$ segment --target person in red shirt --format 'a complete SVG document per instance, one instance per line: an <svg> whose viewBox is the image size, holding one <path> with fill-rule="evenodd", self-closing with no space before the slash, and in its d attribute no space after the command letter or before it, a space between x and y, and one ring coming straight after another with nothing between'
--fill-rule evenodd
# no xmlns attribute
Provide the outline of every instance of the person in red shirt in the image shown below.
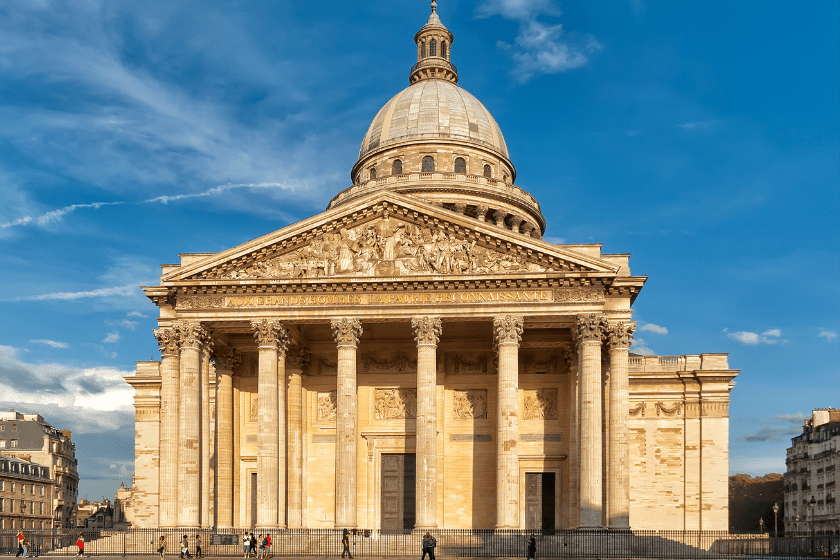
<svg viewBox="0 0 840 560"><path fill-rule="evenodd" d="M272 542L269 534L266 534L264 540L264 558L269 558L270 556L270 550Z"/></svg>

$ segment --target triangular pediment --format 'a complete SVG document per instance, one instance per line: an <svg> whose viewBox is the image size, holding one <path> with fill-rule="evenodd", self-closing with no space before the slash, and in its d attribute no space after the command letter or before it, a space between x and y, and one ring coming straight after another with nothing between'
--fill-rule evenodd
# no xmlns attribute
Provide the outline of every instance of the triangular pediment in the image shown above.
<svg viewBox="0 0 840 560"><path fill-rule="evenodd" d="M380 191L350 203L321 213L220 253L213 254L167 272L161 278L164 283L190 281L250 281L312 279L328 278L338 280L373 278L494 275L563 272L593 273L610 276L617 274L618 265L498 227L406 195Z"/></svg>

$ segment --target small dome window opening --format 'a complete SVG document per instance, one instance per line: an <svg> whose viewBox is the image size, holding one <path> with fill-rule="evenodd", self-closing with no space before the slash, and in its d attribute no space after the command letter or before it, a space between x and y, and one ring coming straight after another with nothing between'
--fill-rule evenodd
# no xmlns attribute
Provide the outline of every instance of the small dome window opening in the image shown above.
<svg viewBox="0 0 840 560"><path fill-rule="evenodd" d="M421 173L433 173L435 170L435 162L433 157L429 156L425 156L422 160L422 164Z"/></svg>
<svg viewBox="0 0 840 560"><path fill-rule="evenodd" d="M465 158L459 157L454 160L454 173L466 173L466 163Z"/></svg>
<svg viewBox="0 0 840 560"><path fill-rule="evenodd" d="M430 42L429 56L433 57L437 56L437 42L434 38Z"/></svg>
<svg viewBox="0 0 840 560"><path fill-rule="evenodd" d="M392 166L392 175L401 175L403 172L403 167L401 159L397 159L393 161Z"/></svg>
<svg viewBox="0 0 840 560"><path fill-rule="evenodd" d="M483 176L486 178L492 178L492 170L490 165L485 164L483 168Z"/></svg>

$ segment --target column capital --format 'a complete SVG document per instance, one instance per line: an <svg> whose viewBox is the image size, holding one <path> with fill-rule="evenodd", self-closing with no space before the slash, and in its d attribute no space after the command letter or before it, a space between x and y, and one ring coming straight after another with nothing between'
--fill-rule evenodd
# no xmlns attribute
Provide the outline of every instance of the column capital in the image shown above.
<svg viewBox="0 0 840 560"><path fill-rule="evenodd" d="M607 343L610 349L629 348L631 339L633 339L636 326L635 322L620 322L611 324L606 327Z"/></svg>
<svg viewBox="0 0 840 560"><path fill-rule="evenodd" d="M274 348L281 352L285 353L289 343L288 331L280 321L264 319L260 321L252 321L251 326L254 331L254 335L259 347L264 348Z"/></svg>
<svg viewBox="0 0 840 560"><path fill-rule="evenodd" d="M310 361L310 352L304 347L299 347L299 351L286 354L287 369L301 373L308 368Z"/></svg>
<svg viewBox="0 0 840 560"><path fill-rule="evenodd" d="M241 364L242 358L240 352L227 346L222 346L212 351L212 357L217 366L217 370L231 371L239 365Z"/></svg>
<svg viewBox="0 0 840 560"><path fill-rule="evenodd" d="M204 326L198 321L184 321L179 324L178 329L180 333L180 342L181 348L193 348L198 349L206 342L209 335Z"/></svg>
<svg viewBox="0 0 840 560"><path fill-rule="evenodd" d="M355 318L335 318L331 320L331 326L335 340L338 346L349 346L356 347L363 332L362 326L360 320Z"/></svg>
<svg viewBox="0 0 840 560"><path fill-rule="evenodd" d="M521 339L521 335L523 331L524 319L522 316L510 315L495 317L493 321L495 345L510 344L518 345Z"/></svg>
<svg viewBox="0 0 840 560"><path fill-rule="evenodd" d="M159 346L162 357L171 356L178 356L180 345L180 333L177 324L171 327L156 329L153 330L154 337L156 338Z"/></svg>
<svg viewBox="0 0 840 560"><path fill-rule="evenodd" d="M424 316L422 317L414 317L411 321L411 325L415 339L418 345L437 346L442 330L441 318Z"/></svg>
<svg viewBox="0 0 840 560"><path fill-rule="evenodd" d="M561 348L563 355L563 359L567 367L567 368L571 369L571 367L577 364L577 346L573 343L565 343Z"/></svg>
<svg viewBox="0 0 840 560"><path fill-rule="evenodd" d="M575 324L572 329L572 337L576 344L580 344L586 342L596 342L600 343L604 332L604 328L607 324L605 315L589 314L587 315L577 315Z"/></svg>

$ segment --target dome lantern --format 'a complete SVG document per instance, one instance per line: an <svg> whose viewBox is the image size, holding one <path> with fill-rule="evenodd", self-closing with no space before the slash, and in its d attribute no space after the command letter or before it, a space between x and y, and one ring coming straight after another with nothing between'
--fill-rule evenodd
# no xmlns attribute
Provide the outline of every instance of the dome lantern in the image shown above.
<svg viewBox="0 0 840 560"><path fill-rule="evenodd" d="M417 63L410 69L410 83L415 83L421 80L432 79L442 79L457 83L458 79L457 69L450 61L451 46L454 39L453 35L441 22L436 12L437 2L433 0L431 4L432 12L426 24L417 33L414 38L417 48Z"/></svg>

